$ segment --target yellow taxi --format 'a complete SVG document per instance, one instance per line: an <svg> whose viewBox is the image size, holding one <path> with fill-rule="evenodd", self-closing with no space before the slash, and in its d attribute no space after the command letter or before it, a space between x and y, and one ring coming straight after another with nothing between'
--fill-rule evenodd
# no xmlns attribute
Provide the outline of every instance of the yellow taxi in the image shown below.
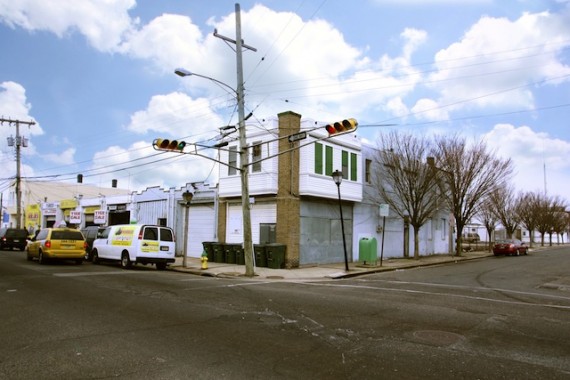
<svg viewBox="0 0 570 380"><path fill-rule="evenodd" d="M67 228L46 228L40 230L27 246L27 259L32 261L35 257L40 264L44 264L51 260L74 260L77 264L81 264L85 257L87 245L84 235L79 230Z"/></svg>

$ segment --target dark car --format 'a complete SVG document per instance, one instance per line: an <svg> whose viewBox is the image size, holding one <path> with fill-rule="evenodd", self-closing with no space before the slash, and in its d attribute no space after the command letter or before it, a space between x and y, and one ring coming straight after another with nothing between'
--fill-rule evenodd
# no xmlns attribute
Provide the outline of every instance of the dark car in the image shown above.
<svg viewBox="0 0 570 380"><path fill-rule="evenodd" d="M99 233L105 229L104 227L96 226L88 226L81 230L85 238L87 245L86 253L85 258L88 262L92 260L91 254L93 242L97 237L98 233Z"/></svg>
<svg viewBox="0 0 570 380"><path fill-rule="evenodd" d="M514 255L518 256L522 254L528 254L528 247L525 243L520 240L516 239L505 239L496 241L493 248L493 252L495 256L502 255Z"/></svg>
<svg viewBox="0 0 570 380"><path fill-rule="evenodd" d="M8 228L2 228L0 231L0 249L10 249L12 250L16 248L22 251L26 248L28 236L28 232L26 229Z"/></svg>

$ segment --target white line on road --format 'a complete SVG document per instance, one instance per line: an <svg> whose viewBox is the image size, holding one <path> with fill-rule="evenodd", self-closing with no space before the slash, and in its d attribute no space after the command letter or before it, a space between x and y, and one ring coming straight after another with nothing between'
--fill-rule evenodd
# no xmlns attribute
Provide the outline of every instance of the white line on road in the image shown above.
<svg viewBox="0 0 570 380"><path fill-rule="evenodd" d="M570 306L539 303L531 303L519 301L500 300L486 297L462 295L447 293L443 293L406 289L387 288L359 285L337 284L311 283L306 283L306 285L329 287L351 288L372 290L394 292L421 294L436 296L460 298L480 301L484 301L507 304L520 305L525 306L544 307L560 309L570 310ZM528 293L530 295L540 295L542 294Z"/></svg>
<svg viewBox="0 0 570 380"><path fill-rule="evenodd" d="M142 274L147 272L127 271L117 271L115 272L90 272L68 273L53 273L53 276L58 277L78 277L89 276L110 275L117 275L138 274Z"/></svg>

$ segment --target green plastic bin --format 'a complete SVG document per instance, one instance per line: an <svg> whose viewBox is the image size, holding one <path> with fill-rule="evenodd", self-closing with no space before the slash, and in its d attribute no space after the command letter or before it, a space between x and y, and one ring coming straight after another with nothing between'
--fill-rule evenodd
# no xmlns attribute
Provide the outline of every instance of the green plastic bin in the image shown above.
<svg viewBox="0 0 570 380"><path fill-rule="evenodd" d="M274 243L266 245L267 262L267 267L274 269L281 269L285 267L286 245Z"/></svg>
<svg viewBox="0 0 570 380"><path fill-rule="evenodd" d="M234 244L226 244L225 247L225 263L232 264L236 264L236 245Z"/></svg>
<svg viewBox="0 0 570 380"><path fill-rule="evenodd" d="M266 245L262 244L256 244L255 246L254 244L255 263L257 267L267 267L267 256Z"/></svg>
<svg viewBox="0 0 570 380"><path fill-rule="evenodd" d="M359 240L359 260L365 265L377 265L378 260L377 249L377 241L375 237L370 238L364 237Z"/></svg>
<svg viewBox="0 0 570 380"><path fill-rule="evenodd" d="M225 263L225 245L221 243L213 243L212 246L214 254L214 262L219 263Z"/></svg>
<svg viewBox="0 0 570 380"><path fill-rule="evenodd" d="M234 247L236 258L236 264L241 265L245 265L245 259L243 245L241 244L239 244Z"/></svg>
<svg viewBox="0 0 570 380"><path fill-rule="evenodd" d="M206 253L207 253L208 261L210 262L214 262L215 259L213 247L213 244L216 244L216 242L202 242L203 248Z"/></svg>

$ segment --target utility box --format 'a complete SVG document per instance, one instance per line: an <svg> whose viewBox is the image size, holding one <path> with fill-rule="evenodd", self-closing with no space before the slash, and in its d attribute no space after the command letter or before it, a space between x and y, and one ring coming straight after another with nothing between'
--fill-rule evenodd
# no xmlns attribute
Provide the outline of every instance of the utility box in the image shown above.
<svg viewBox="0 0 570 380"><path fill-rule="evenodd" d="M365 265L369 265L376 266L378 261L377 246L377 242L376 238L372 237L364 237L359 240L359 260Z"/></svg>

